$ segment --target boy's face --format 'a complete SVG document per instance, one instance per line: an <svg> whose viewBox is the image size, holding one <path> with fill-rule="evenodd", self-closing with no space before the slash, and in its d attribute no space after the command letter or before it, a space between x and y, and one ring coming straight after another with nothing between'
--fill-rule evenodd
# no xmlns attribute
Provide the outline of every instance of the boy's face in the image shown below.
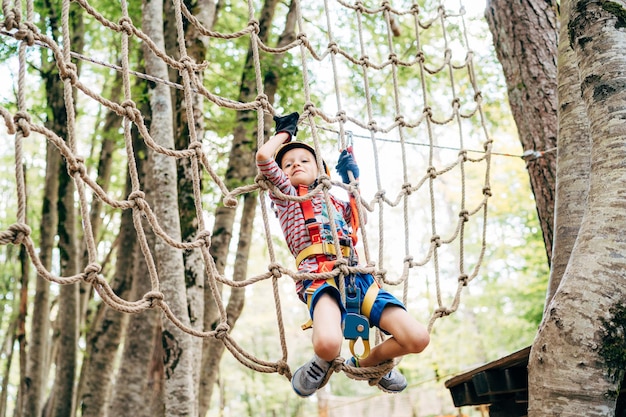
<svg viewBox="0 0 626 417"><path fill-rule="evenodd" d="M282 159L282 169L290 180L293 186L305 185L309 185L314 182L318 175L318 170L317 163L313 155L308 150L301 148L294 148L285 153Z"/></svg>

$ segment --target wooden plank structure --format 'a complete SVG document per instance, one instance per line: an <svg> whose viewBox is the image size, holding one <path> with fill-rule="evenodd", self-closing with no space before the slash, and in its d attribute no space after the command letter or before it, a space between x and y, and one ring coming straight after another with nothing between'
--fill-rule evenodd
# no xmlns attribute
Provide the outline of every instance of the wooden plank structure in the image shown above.
<svg viewBox="0 0 626 417"><path fill-rule="evenodd" d="M444 383L451 393L455 407L489 404L489 417L523 417L527 415L528 397L528 386L527 369L530 346L529 346L514 353L454 377Z"/></svg>
<svg viewBox="0 0 626 417"><path fill-rule="evenodd" d="M456 376L446 381L444 386L450 391L455 407L458 407L489 404L489 417L526 417L528 406L528 377L527 370L529 355L531 347L529 346L518 351L472 370ZM626 375L622 382L620 392L617 401L615 413L615 417L626 417Z"/></svg>

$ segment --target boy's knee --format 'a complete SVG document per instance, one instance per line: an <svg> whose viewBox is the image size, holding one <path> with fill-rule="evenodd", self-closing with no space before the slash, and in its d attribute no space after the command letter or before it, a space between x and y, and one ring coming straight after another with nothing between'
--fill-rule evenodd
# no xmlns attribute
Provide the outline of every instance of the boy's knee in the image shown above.
<svg viewBox="0 0 626 417"><path fill-rule="evenodd" d="M421 353L427 347L430 342L430 337L427 331L420 331L412 334L408 341L408 344L407 348L413 353Z"/></svg>
<svg viewBox="0 0 626 417"><path fill-rule="evenodd" d="M323 359L330 362L340 354L342 342L342 338L332 337L328 337L331 336L327 334L321 337L316 338L313 343L313 347L316 354Z"/></svg>

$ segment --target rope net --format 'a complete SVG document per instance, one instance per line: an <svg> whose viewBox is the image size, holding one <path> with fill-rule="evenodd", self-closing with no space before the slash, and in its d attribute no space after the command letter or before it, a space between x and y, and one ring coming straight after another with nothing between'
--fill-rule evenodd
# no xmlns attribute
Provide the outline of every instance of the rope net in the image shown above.
<svg viewBox="0 0 626 417"><path fill-rule="evenodd" d="M228 34L207 29L179 0L172 3L178 39L184 39L183 21L190 24L215 47L247 38L254 63L256 98L246 103L211 90L209 64L190 59L185 42L178 41L180 59L174 59L131 20L126 1L121 0L118 22L96 11L86 0L76 0L86 15L103 28L120 34L121 65L95 60L72 51L68 12L71 0L63 0L63 45L56 42L34 24L36 12L33 0L2 2L2 37L18 44L17 112L0 106L6 129L15 139L15 184L18 210L15 222L0 233L0 244L24 245L39 275L56 284L90 283L106 304L122 313L136 313L157 307L182 331L200 338L219 338L241 363L259 372L278 372L289 376L278 280L288 277L295 281L310 277L296 272L292 259L281 265L272 235L276 233L266 195L273 185L261 178L230 190L218 173L216 158L204 149L196 131L195 114L188 111L189 146L175 151L155 141L131 93L131 81L137 78L182 90L187 104L199 99L211 105L236 111L257 112L257 145L264 143L265 115L281 114L268 100L264 90L262 60L277 54L290 54L300 64L305 104L301 112L299 140L311 141L319 155L327 148L338 150L353 146L362 171L360 182L347 185L323 175L316 192L323 191L327 200L330 189L357 194L360 217L369 211L369 226L360 228L360 252L363 266L349 267L340 260L334 270L318 277L326 278L356 271L370 273L386 286L400 286L404 303L411 306L409 282L424 282L435 296L428 325L430 331L436 320L457 310L463 288L478 275L485 251L491 143L485 124L481 92L476 83L463 6L452 7L440 3L423 8L418 3L381 1L378 5L366 6L364 2L324 1L321 21L319 9L296 0L288 12L298 20L295 40L275 48L259 38L259 2L248 0L248 24ZM37 134L56 147L67 163L68 172L75 184L84 242L90 260L82 272L71 276L57 276L42 265L26 216L27 196L24 180L25 140ZM235 208L240 196L258 191L268 256L267 272L237 280L219 272L210 253L211 234L203 213L215 210L202 201L201 178L203 174L220 193L225 206ZM149 149L163 157L188 160L193 169L198 230L193 241L183 241L168 234L146 197L135 164L130 126L134 126ZM118 297L104 277L96 242L90 225L89 206L96 198L114 210L131 210L152 288L136 301ZM221 324L209 332L192 328L188 320L174 314L163 291L153 252L149 248L142 220L146 221L161 242L181 251L197 249L202 253L207 281L215 296ZM133 191L124 199L115 199L89 176L74 112L76 93L123 117L124 147ZM227 314L218 286L244 287L265 280L272 280L282 358L274 363L256 357L241 347L228 331ZM27 50L44 47L52 51L63 88L68 119L66 137L45 127L28 111ZM115 69L123 75L123 97L119 102L106 99L78 74L72 59L79 58ZM130 67L129 42L134 39L150 49L158 59L183 77L180 85ZM470 263L466 258L465 237L471 225L475 250ZM370 378L389 369L354 369L354 378ZM390 249L401 268L393 274L383 268L390 260ZM346 90L357 91L360 97L356 104ZM441 189L455 197L442 200Z"/></svg>

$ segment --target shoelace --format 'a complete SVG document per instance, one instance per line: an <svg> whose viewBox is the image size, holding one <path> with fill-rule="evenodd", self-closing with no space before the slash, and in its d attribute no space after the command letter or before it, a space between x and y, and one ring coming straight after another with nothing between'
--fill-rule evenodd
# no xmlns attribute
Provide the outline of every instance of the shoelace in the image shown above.
<svg viewBox="0 0 626 417"><path fill-rule="evenodd" d="M307 374L313 379L316 380L324 376L324 371L315 362L312 362L311 367L307 370Z"/></svg>

